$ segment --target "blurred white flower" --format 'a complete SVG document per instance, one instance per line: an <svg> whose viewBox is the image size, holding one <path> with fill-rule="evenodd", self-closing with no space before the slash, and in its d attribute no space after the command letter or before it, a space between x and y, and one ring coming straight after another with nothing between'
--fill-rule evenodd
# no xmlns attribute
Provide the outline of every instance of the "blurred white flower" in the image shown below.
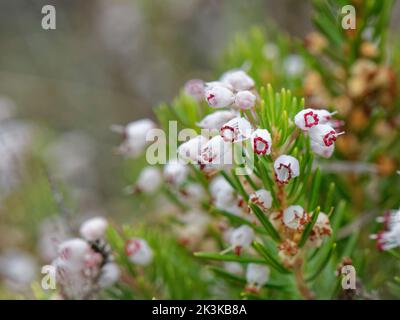
<svg viewBox="0 0 400 320"><path fill-rule="evenodd" d="M232 144L229 142L225 142L223 138L218 135L209 140L202 149L199 160L200 169L206 172L212 172L217 170L226 169L230 168L233 164L233 153Z"/></svg>
<svg viewBox="0 0 400 320"><path fill-rule="evenodd" d="M334 152L335 146L336 145L332 144L329 146L323 146L320 144L314 141L311 141L311 148L314 153L322 157L326 158L330 158Z"/></svg>
<svg viewBox="0 0 400 320"><path fill-rule="evenodd" d="M153 253L150 247L147 242L144 239L134 238L127 241L125 248L126 253L130 261L135 264L142 266L146 266L150 264L152 262L153 258Z"/></svg>
<svg viewBox="0 0 400 320"><path fill-rule="evenodd" d="M242 70L232 70L225 72L221 77L220 81L230 85L231 86L232 86L235 91L249 90L253 88L255 84L254 80L245 72Z"/></svg>
<svg viewBox="0 0 400 320"><path fill-rule="evenodd" d="M80 229L80 233L83 238L89 241L95 241L104 238L106 230L108 226L108 223L106 219L102 217L95 217L86 221L81 225Z"/></svg>
<svg viewBox="0 0 400 320"><path fill-rule="evenodd" d="M185 181L189 173L189 171L188 166L183 163L177 159L173 159L165 165L164 170L164 177L167 182L173 185L178 186L182 185Z"/></svg>
<svg viewBox="0 0 400 320"><path fill-rule="evenodd" d="M235 262L224 262L224 264L223 265L225 270L230 273L237 275L243 275L244 271L244 269L241 263Z"/></svg>
<svg viewBox="0 0 400 320"><path fill-rule="evenodd" d="M200 155L201 151L204 146L208 141L208 139L201 135L199 135L182 144L178 147L178 154L180 158L186 161L189 161L189 163L197 163L197 161Z"/></svg>
<svg viewBox="0 0 400 320"><path fill-rule="evenodd" d="M309 130L310 137L312 141L321 145L322 146L328 147L334 144L334 143L337 139L338 136L344 134L344 132L338 133L334 130L331 126L323 124L318 125L314 126Z"/></svg>
<svg viewBox="0 0 400 320"><path fill-rule="evenodd" d="M187 81L184 86L184 92L194 98L198 101L202 101L204 99L205 91L204 93L205 85L204 81L203 81L199 79L193 79L188 81Z"/></svg>
<svg viewBox="0 0 400 320"><path fill-rule="evenodd" d="M303 73L305 68L305 64L303 59L300 55L292 54L286 57L284 61L284 67L285 73L289 76L294 77L299 76Z"/></svg>
<svg viewBox="0 0 400 320"><path fill-rule="evenodd" d="M117 264L112 262L108 262L102 267L101 274L98 281L98 285L102 288L106 288L110 286L111 286L117 282L120 276L120 270Z"/></svg>
<svg viewBox="0 0 400 320"><path fill-rule="evenodd" d="M250 247L251 244L254 239L254 232L252 228L246 225L243 225L239 227L235 229L234 229L230 235L230 244L234 250L235 254L240 255L243 250L245 250Z"/></svg>
<svg viewBox="0 0 400 320"><path fill-rule="evenodd" d="M247 285L246 286L246 290L257 293L268 281L269 279L270 271L268 267L266 266L267 265L250 263L247 267L246 276Z"/></svg>
<svg viewBox="0 0 400 320"><path fill-rule="evenodd" d="M162 175L159 169L155 167L149 166L143 169L140 174L136 182L135 187L138 192L151 193L155 192L160 186L162 183Z"/></svg>

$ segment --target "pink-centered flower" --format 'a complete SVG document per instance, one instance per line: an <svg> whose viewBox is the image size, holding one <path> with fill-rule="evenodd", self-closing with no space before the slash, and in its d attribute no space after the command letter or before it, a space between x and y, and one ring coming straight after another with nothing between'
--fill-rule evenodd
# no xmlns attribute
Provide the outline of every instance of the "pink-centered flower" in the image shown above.
<svg viewBox="0 0 400 320"><path fill-rule="evenodd" d="M229 142L240 142L249 139L252 133L252 127L249 121L242 117L236 117L223 125L220 130L220 134L224 141Z"/></svg>
<svg viewBox="0 0 400 320"><path fill-rule="evenodd" d="M326 147L333 145L335 141L336 141L338 136L339 136L345 133L343 132L337 133L334 128L328 125L322 124L311 127L309 131L310 137L312 141Z"/></svg>
<svg viewBox="0 0 400 320"><path fill-rule="evenodd" d="M257 129L252 133L251 137L251 141L253 150L256 154L263 155L269 155L271 152L272 143L272 139L270 134L268 130L264 129Z"/></svg>
<svg viewBox="0 0 400 320"><path fill-rule="evenodd" d="M128 240L125 246L125 250L126 254L131 262L138 265L145 266L149 265L152 262L153 258L153 253L151 249L146 240L137 238L133 238L129 240Z"/></svg>
<svg viewBox="0 0 400 320"><path fill-rule="evenodd" d="M274 163L274 167L275 175L277 182L284 184L288 183L291 179L298 176L300 172L299 165L299 163L297 159L291 156L287 155L281 155L276 159Z"/></svg>

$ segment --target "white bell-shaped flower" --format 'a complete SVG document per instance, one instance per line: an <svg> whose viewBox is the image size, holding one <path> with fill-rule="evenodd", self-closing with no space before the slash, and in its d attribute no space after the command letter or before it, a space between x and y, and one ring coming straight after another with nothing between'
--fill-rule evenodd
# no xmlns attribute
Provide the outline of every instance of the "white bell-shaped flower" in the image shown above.
<svg viewBox="0 0 400 320"><path fill-rule="evenodd" d="M292 205L285 209L283 213L283 222L288 228L292 229L297 230L308 221L308 215L302 207L298 205Z"/></svg>
<svg viewBox="0 0 400 320"><path fill-rule="evenodd" d="M242 117L236 117L226 123L221 127L220 132L221 137L227 142L238 142L243 141L249 139L253 131L250 122L246 119Z"/></svg>
<svg viewBox="0 0 400 320"><path fill-rule="evenodd" d="M209 105L214 108L222 108L230 106L234 102L235 96L233 92L229 87L222 83L216 82L206 83L205 91L204 92L205 98Z"/></svg>
<svg viewBox="0 0 400 320"><path fill-rule="evenodd" d="M329 158L331 157L333 153L335 148L334 144L333 144L329 146L323 146L318 143L311 140L311 148L314 153L320 156L325 158Z"/></svg>
<svg viewBox="0 0 400 320"><path fill-rule="evenodd" d="M242 251L250 247L251 244L254 239L254 232L252 228L247 225L243 225L239 227L235 229L234 229L230 235L230 243L234 250L235 254L240 255Z"/></svg>
<svg viewBox="0 0 400 320"><path fill-rule="evenodd" d="M206 172L230 168L233 164L233 151L232 144L228 142L224 141L222 137L218 135L209 140L205 145L202 150L200 156L198 160L200 167L200 169Z"/></svg>
<svg viewBox="0 0 400 320"><path fill-rule="evenodd" d="M243 110L253 108L255 105L257 97L250 91L246 90L245 90L238 92L235 97L235 106L238 108Z"/></svg>
<svg viewBox="0 0 400 320"><path fill-rule="evenodd" d="M247 73L242 70L230 70L232 71L228 71L221 76L221 82L222 82L226 83L232 86L235 91L248 90L252 89L255 85L254 81Z"/></svg>
<svg viewBox="0 0 400 320"><path fill-rule="evenodd" d="M294 119L296 126L305 131L310 129L310 128L319 124L320 122L320 117L316 110L309 108L307 108L297 113Z"/></svg>
<svg viewBox="0 0 400 320"><path fill-rule="evenodd" d="M155 167L149 166L143 169L140 174L136 182L136 189L140 192L148 193L152 193L156 191L160 186L162 183L162 175L159 169Z"/></svg>
<svg viewBox="0 0 400 320"><path fill-rule="evenodd" d="M317 109L313 111L318 115L319 120L319 124L327 124L332 121L332 116L336 114L338 112L329 112L328 110L324 109Z"/></svg>
<svg viewBox="0 0 400 320"><path fill-rule="evenodd" d="M152 262L153 258L153 253L150 247L147 242L143 239L134 238L127 241L125 248L126 253L130 261L135 264L143 266L147 266L148 265Z"/></svg>
<svg viewBox="0 0 400 320"><path fill-rule="evenodd" d="M287 56L283 63L284 69L286 74L291 77L295 77L300 75L304 72L305 66L304 60L300 55L294 54L292 54Z"/></svg>
<svg viewBox="0 0 400 320"><path fill-rule="evenodd" d="M338 133L331 126L324 124L318 124L320 125L313 126L309 131L310 137L312 141L321 145L322 146L328 147L334 144L334 143L337 139L338 136L344 134L344 132Z"/></svg>
<svg viewBox="0 0 400 320"><path fill-rule="evenodd" d="M298 176L300 174L299 163L297 159L291 156L287 155L281 155L275 160L274 165L275 176L277 181L282 184L287 183L293 178Z"/></svg>
<svg viewBox="0 0 400 320"><path fill-rule="evenodd" d="M208 115L199 122L196 125L203 129L213 130L217 130L219 131L224 124L237 116L237 113L231 110L220 110L222 111L217 111L212 113Z"/></svg>
<svg viewBox="0 0 400 320"><path fill-rule="evenodd" d="M81 225L80 229L80 233L83 238L89 241L93 241L104 238L106 230L108 226L108 223L106 219L102 217L95 217L86 221Z"/></svg>
<svg viewBox="0 0 400 320"><path fill-rule="evenodd" d="M173 159L165 165L164 170L164 177L167 182L173 185L178 186L182 185L183 183L186 179L189 173L189 170L187 165L176 159Z"/></svg>
<svg viewBox="0 0 400 320"><path fill-rule="evenodd" d="M145 140L148 132L156 127L155 123L149 119L142 119L129 123L125 128L120 126L112 126L112 130L124 135L124 141L118 148L119 152L125 155L130 156L134 158L140 155L144 151L146 147L149 142Z"/></svg>
<svg viewBox="0 0 400 320"><path fill-rule="evenodd" d="M270 270L269 269L266 265L260 264L250 263L247 267L246 274L246 278L247 284L246 288L248 291L252 291L257 292L268 282L270 274Z"/></svg>
<svg viewBox="0 0 400 320"><path fill-rule="evenodd" d="M199 135L195 137L184 143L179 146L178 150L178 154L180 158L191 163L197 163L197 161L200 155L201 151L204 146L208 141L208 139L201 135Z"/></svg>
<svg viewBox="0 0 400 320"><path fill-rule="evenodd" d="M261 190L257 190L255 193L251 194L249 198L251 202L252 202L264 210L270 209L272 206L272 197L270 192L264 189L259 189Z"/></svg>
<svg viewBox="0 0 400 320"><path fill-rule="evenodd" d="M253 150L256 154L263 155L268 155L271 153L272 141L271 136L268 130L264 129L257 129L252 133L251 137L251 141Z"/></svg>
<svg viewBox="0 0 400 320"><path fill-rule="evenodd" d="M69 265L77 268L81 268L84 262L85 257L90 250L89 244L85 241L76 237L75 239L71 239L64 242L60 244L58 252L59 256L59 259L64 260L62 261L68 262Z"/></svg>
<svg viewBox="0 0 400 320"><path fill-rule="evenodd" d="M379 250L388 250L396 248L400 246L400 224L397 224L394 228L387 231L382 231L380 232L376 235L371 236L372 239L376 239L377 241L377 246Z"/></svg>
<svg viewBox="0 0 400 320"><path fill-rule="evenodd" d="M223 265L225 270L230 273L237 275L243 275L244 271L244 269L241 263L235 262L224 262L224 264Z"/></svg>

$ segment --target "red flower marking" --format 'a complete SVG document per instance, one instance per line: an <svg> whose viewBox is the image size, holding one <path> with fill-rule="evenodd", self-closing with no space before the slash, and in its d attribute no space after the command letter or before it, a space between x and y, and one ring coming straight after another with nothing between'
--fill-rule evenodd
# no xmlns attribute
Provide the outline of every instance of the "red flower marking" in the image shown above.
<svg viewBox="0 0 400 320"><path fill-rule="evenodd" d="M215 95L214 94L210 94L207 96L207 100L209 103L211 99L215 98Z"/></svg>
<svg viewBox="0 0 400 320"><path fill-rule="evenodd" d="M225 126L220 129L220 133L223 139L228 142L228 141L233 142L235 140L236 134L235 129L233 127L227 126ZM227 140L227 137L225 135L225 130L228 130L232 132L232 138Z"/></svg>
<svg viewBox="0 0 400 320"><path fill-rule="evenodd" d="M331 131L325 135L323 139L324 143L326 146L330 146L337 140L336 133L336 132L332 130L333 131Z"/></svg>
<svg viewBox="0 0 400 320"><path fill-rule="evenodd" d="M310 128L315 125L318 125L319 121L319 118L317 114L315 114L311 111L309 112L304 114L304 118L305 124L306 127ZM309 122L308 123L309 117L311 117L313 121Z"/></svg>
<svg viewBox="0 0 400 320"><path fill-rule="evenodd" d="M236 246L234 249L234 253L238 256L240 256L242 248L241 246Z"/></svg>
<svg viewBox="0 0 400 320"><path fill-rule="evenodd" d="M384 250L382 242L382 237L384 232L382 231L380 231L377 235L376 241L377 240L376 246L377 244L377 249L381 251L385 251Z"/></svg>
<svg viewBox="0 0 400 320"><path fill-rule="evenodd" d="M275 173L275 175L276 181L282 184L287 184L292 177L292 175L291 164L286 165L282 163L281 163L278 168L277 170L281 170L283 166L284 167L288 169L288 177L287 179L282 181L280 180L279 179L277 173Z"/></svg>
<svg viewBox="0 0 400 320"><path fill-rule="evenodd" d="M269 146L268 142L260 137L257 137L254 139L253 146L255 153L260 154L258 155L262 154L265 155L267 152L269 148ZM261 143L264 144L264 147L259 149L257 146L257 143Z"/></svg>
<svg viewBox="0 0 400 320"><path fill-rule="evenodd" d="M126 245L125 250L126 254L129 256L137 252L141 247L141 245L139 241L135 239L131 240L129 240Z"/></svg>

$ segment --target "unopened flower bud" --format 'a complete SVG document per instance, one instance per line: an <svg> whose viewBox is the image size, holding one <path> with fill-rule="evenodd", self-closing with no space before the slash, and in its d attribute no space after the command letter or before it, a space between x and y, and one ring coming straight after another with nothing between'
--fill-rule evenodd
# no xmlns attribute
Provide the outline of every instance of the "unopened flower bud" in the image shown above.
<svg viewBox="0 0 400 320"><path fill-rule="evenodd" d="M129 240L128 240L125 247L126 254L131 262L138 265L145 266L149 265L152 261L153 257L153 253L147 242L142 239L134 238Z"/></svg>
<svg viewBox="0 0 400 320"><path fill-rule="evenodd" d="M268 155L271 153L272 141L270 133L265 129L257 129L252 133L251 138L251 139L253 150L256 154L263 155Z"/></svg>
<svg viewBox="0 0 400 320"><path fill-rule="evenodd" d="M275 160L274 165L275 176L277 181L282 184L287 183L293 178L298 176L300 172L299 165L299 163L297 159L291 156L285 155L281 155Z"/></svg>
<svg viewBox="0 0 400 320"><path fill-rule="evenodd" d="M108 226L108 223L106 219L102 217L96 217L86 221L81 225L80 229L80 233L82 237L89 241L93 241L104 238L105 233Z"/></svg>
<svg viewBox="0 0 400 320"><path fill-rule="evenodd" d="M233 230L230 236L230 243L232 246L234 250L235 254L240 255L242 251L243 250L247 249L251 244L254 239L254 232L252 228L246 225L243 225Z"/></svg>
<svg viewBox="0 0 400 320"><path fill-rule="evenodd" d="M235 97L234 93L226 86L223 84L213 82L211 83L207 83L205 89L205 98L209 105L214 108L222 108L230 106L234 101Z"/></svg>
<svg viewBox="0 0 400 320"><path fill-rule="evenodd" d="M235 97L235 105L240 109L249 109L254 107L256 102L256 97L252 92L247 90L243 90L238 92Z"/></svg>
<svg viewBox="0 0 400 320"><path fill-rule="evenodd" d="M193 97L195 100L200 101L204 98L204 91L205 85L204 81L203 81L199 79L194 79L187 81L184 86L184 92L189 95Z"/></svg>
<svg viewBox="0 0 400 320"><path fill-rule="evenodd" d="M200 128L212 130L217 130L219 131L224 124L237 116L236 112L229 110L220 110L222 111L217 111L212 113L208 115L204 118L198 123L197 124Z"/></svg>
<svg viewBox="0 0 400 320"><path fill-rule="evenodd" d="M259 189L261 190L257 190L255 193L251 194L249 198L251 202L252 202L260 207L261 209L266 210L271 208L272 204L272 197L270 192L264 189Z"/></svg>
<svg viewBox="0 0 400 320"><path fill-rule="evenodd" d="M294 206L290 206L284 210L283 215L283 222L288 228L296 230L299 230L309 219L308 215L301 206L297 205L292 205Z"/></svg>
<svg viewBox="0 0 400 320"><path fill-rule="evenodd" d="M225 262L224 265L224 269L228 272L237 275L242 275L244 271L242 264L241 264L237 262Z"/></svg>
<svg viewBox="0 0 400 320"><path fill-rule="evenodd" d="M270 271L268 267L264 265L260 264L249 263L247 267L246 276L247 285L246 288L249 291L253 291L257 293L268 281L269 279Z"/></svg>
<svg viewBox="0 0 400 320"><path fill-rule="evenodd" d="M232 70L223 74L221 78L221 82L227 83L233 87L235 91L248 90L252 89L254 87L255 83L253 79L245 72L241 70Z"/></svg>
<svg viewBox="0 0 400 320"><path fill-rule="evenodd" d="M229 121L221 127L220 132L221 137L227 142L239 142L247 139L251 137L252 131L252 127L248 120L242 117L236 117Z"/></svg>
<svg viewBox="0 0 400 320"><path fill-rule="evenodd" d="M160 186L162 183L162 176L160 171L158 168L149 166L149 167L144 168L141 172L136 183L136 189L140 192L148 193L152 193L156 191Z"/></svg>

